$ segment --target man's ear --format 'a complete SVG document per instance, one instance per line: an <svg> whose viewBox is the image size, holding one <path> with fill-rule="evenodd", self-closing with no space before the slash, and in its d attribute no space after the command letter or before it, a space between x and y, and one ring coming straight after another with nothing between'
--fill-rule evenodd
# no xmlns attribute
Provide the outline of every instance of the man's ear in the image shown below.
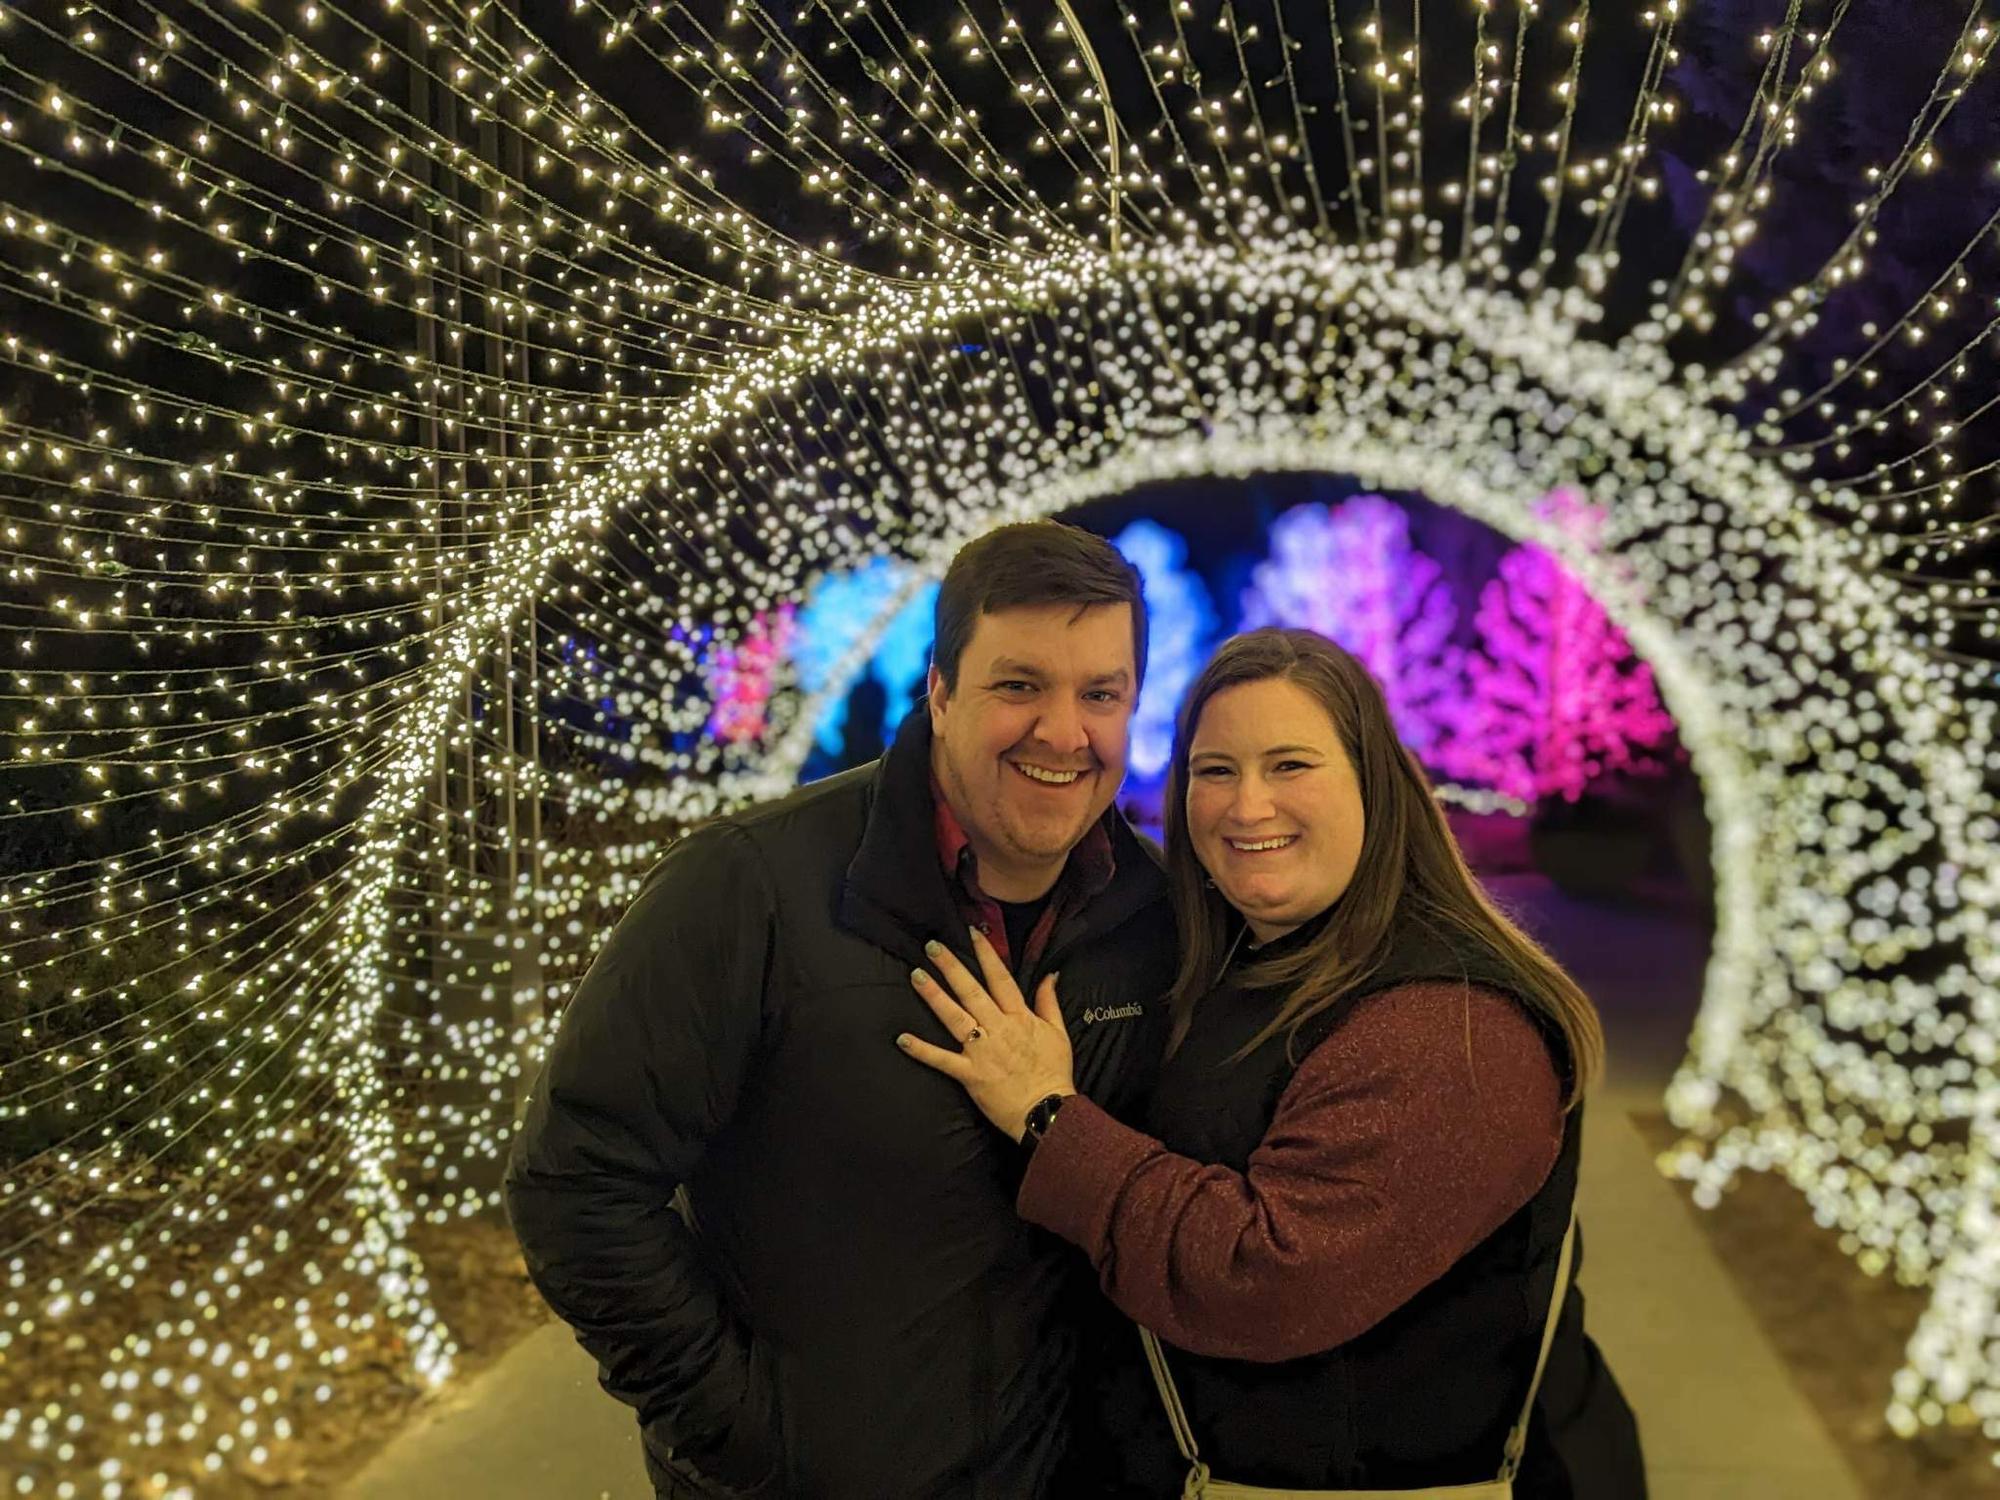
<svg viewBox="0 0 2000 1500"><path fill-rule="evenodd" d="M928 670L926 680L927 703L934 731L938 726L940 718L946 703L947 691L942 674L934 662Z"/></svg>

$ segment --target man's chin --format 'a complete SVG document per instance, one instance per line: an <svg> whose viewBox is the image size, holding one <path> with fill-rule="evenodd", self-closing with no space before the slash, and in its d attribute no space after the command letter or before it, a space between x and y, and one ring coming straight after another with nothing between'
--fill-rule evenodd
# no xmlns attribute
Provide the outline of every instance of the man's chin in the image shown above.
<svg viewBox="0 0 2000 1500"><path fill-rule="evenodd" d="M1017 822L1009 828L1009 839L1020 856L1033 860L1051 860L1067 856L1083 839L1102 813L1099 809L1088 817L1056 827L1046 823L1027 825Z"/></svg>

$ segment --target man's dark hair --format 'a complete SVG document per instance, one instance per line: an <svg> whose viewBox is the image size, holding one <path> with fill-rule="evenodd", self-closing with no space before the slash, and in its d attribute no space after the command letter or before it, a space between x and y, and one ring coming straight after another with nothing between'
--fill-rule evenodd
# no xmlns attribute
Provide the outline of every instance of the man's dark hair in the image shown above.
<svg viewBox="0 0 2000 1500"><path fill-rule="evenodd" d="M962 547L951 561L936 598L933 661L948 691L955 691L961 659L981 615L1011 608L1073 603L1079 612L1097 605L1130 604L1134 638L1136 689L1143 681L1147 658L1147 612L1139 574L1108 541L1084 529L1045 519L1001 526Z"/></svg>

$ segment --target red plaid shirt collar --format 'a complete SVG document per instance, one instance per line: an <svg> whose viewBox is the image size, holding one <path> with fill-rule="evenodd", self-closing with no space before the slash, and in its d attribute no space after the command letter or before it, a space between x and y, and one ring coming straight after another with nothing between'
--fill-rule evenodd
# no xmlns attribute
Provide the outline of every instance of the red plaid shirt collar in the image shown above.
<svg viewBox="0 0 2000 1500"><path fill-rule="evenodd" d="M1110 885L1115 871L1114 853L1106 820L1118 814L1112 809L1092 825L1072 851L1020 959L1010 953L1006 927L999 903L980 889L977 872L977 856L933 772L931 779L936 847L956 907L969 926L978 927L1013 972L1026 973L1040 960L1057 925L1064 917L1081 908Z"/></svg>

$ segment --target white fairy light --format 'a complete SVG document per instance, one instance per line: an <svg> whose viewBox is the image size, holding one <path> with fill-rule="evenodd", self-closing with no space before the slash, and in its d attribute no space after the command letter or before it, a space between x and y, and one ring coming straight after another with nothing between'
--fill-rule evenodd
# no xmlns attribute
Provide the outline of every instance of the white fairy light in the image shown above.
<svg viewBox="0 0 2000 1500"><path fill-rule="evenodd" d="M1990 288L1989 222L1920 295L1809 384L1787 366L1837 287L1867 280L1885 203L1953 166L1941 127L1986 73L1997 31L1973 16L1939 55L1936 102L1896 155L1855 176L1849 236L1805 282L1771 301L1742 355L1706 368L1685 351L1726 309L1786 158L1863 68L1839 66L1840 30L1743 39L1767 78L1685 256L1627 338L1599 334L1676 122L1677 0L1628 17L1472 0L1469 55L1403 5L1343 4L1317 58L1300 17L1265 4L1099 17L1063 3L933 17L874 1L783 16L749 0L621 13L579 0L592 39L675 101L656 118L595 59L490 7L309 5L290 23L252 6L171 23L146 3L62 29L18 8L0 22L48 77L0 76L0 149L39 163L48 191L0 206L0 351L14 378L0 407L1 716L23 866L0 885L0 983L10 1000L0 1117L41 1149L0 1183L1 1361L29 1356L87 1307L130 1309L132 1333L75 1390L0 1416L0 1442L29 1452L28 1493L183 1489L295 1428L261 1371L293 1370L309 1406L329 1399L362 1334L393 1329L417 1380L445 1379L455 1355L411 1231L486 1206L523 1078L551 1034L545 1017L678 828L792 783L822 706L785 687L757 745L704 743L700 633L734 636L823 571L896 555L914 591L973 533L1164 480L1318 470L1424 494L1563 557L1648 659L1700 773L1714 835L1718 928L1702 1009L1667 1106L1690 1140L1669 1162L1706 1204L1742 1169L1782 1172L1863 1266L1933 1290L1890 1400L1897 1431L1972 1419L2000 1438L2000 1040L1993 667L1962 644L1996 639L1991 576L1965 559L1994 530L1990 457L1962 447L1992 376L1992 325L1959 320ZM1612 142L1580 133L1604 27L1641 27ZM1581 488L1607 517L1588 556L1533 513L1557 484ZM230 1333L275 1263L311 1287L243 1338ZM118 1396L107 1427L81 1395L88 1378Z"/></svg>

